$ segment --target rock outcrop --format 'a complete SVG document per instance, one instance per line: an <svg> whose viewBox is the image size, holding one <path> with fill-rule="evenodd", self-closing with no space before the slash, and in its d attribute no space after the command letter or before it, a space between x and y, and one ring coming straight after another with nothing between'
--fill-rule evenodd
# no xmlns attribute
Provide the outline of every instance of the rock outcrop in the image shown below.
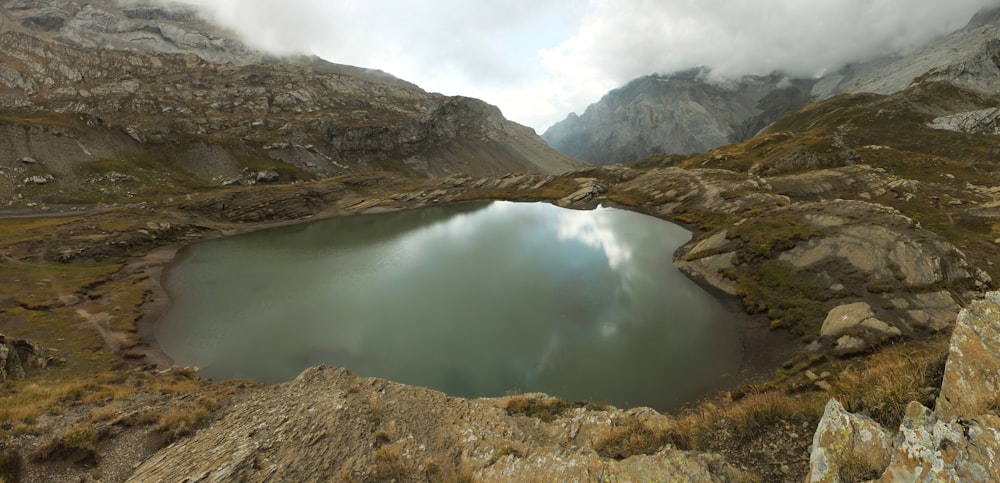
<svg viewBox="0 0 1000 483"><path fill-rule="evenodd" d="M1000 293L992 292L982 301L975 302L960 312L953 335L941 391L936 402L935 412L942 420L983 414L1000 409Z"/></svg>
<svg viewBox="0 0 1000 483"><path fill-rule="evenodd" d="M993 292L960 312L952 338L940 392L933 411L915 401L910 403L897 433L890 437L888 430L861 415L848 414L835 399L829 402L814 439L811 455L809 481L835 482L874 479L887 482L910 481L988 482L1000 480L1000 418L998 414L998 383L1000 379L1000 337L997 332L1000 321L1000 293Z"/></svg>
<svg viewBox="0 0 1000 483"><path fill-rule="evenodd" d="M932 128L977 134L997 135L1000 134L1000 108L990 108L979 110L959 113L936 118L927 125Z"/></svg>
<svg viewBox="0 0 1000 483"><path fill-rule="evenodd" d="M291 382L258 390L231 409L214 425L161 451L137 468L128 481L329 481L374 480L411 481L471 479L478 481L735 481L741 476L718 456L689 453L663 448L624 459L615 459L600 449L629 424L655 427L664 417L646 408L633 410L568 408L551 416L534 417L513 408L551 404L555 401L543 395L526 395L495 399L463 400L437 392L376 379L358 378L346 370L321 367L308 369Z"/></svg>
<svg viewBox="0 0 1000 483"><path fill-rule="evenodd" d="M0 384L10 380L20 380L25 378L28 370L45 369L53 360L44 347L31 341L23 339L10 339L0 333Z"/></svg>
<svg viewBox="0 0 1000 483"><path fill-rule="evenodd" d="M614 188L624 199L639 200L645 210L667 217L686 219L689 213L712 213L729 220L723 227L705 234L684 247L676 263L682 270L727 293L741 295L750 309L770 313L778 324L798 325L803 334L829 339L829 345L856 352L900 335L939 331L949 326L958 310L957 302L938 286L976 286L976 277L961 251L893 208L863 201L841 200L820 202L794 201L772 185L774 179L722 170L669 168L650 170ZM845 320L841 317L859 304L868 309ZM800 322L815 316L823 326L803 326ZM752 213L745 218L731 214ZM830 311L845 305L831 316Z"/></svg>

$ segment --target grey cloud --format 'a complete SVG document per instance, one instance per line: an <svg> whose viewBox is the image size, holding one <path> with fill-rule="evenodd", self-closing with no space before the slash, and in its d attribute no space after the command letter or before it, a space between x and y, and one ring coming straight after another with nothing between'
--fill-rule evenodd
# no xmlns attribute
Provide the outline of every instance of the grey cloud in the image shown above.
<svg viewBox="0 0 1000 483"><path fill-rule="evenodd" d="M509 0L504 2L473 0L332 0L174 0L198 6L216 21L240 31L251 44L280 53L317 53L331 61L381 69L434 91L474 96L499 105L508 116L541 130L572 111L579 112L607 91L641 75L669 72L704 65L712 67L718 75L731 76L780 70L796 76L814 76L849 63L914 48L964 25L979 8L1000 5L1000 0L695 0Z"/></svg>

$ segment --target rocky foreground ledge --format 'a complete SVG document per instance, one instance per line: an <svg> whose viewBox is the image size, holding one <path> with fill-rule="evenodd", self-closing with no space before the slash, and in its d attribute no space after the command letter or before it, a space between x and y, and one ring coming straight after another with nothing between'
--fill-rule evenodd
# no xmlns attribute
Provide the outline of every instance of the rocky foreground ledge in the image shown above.
<svg viewBox="0 0 1000 483"><path fill-rule="evenodd" d="M864 416L847 412L837 400L830 399L814 438L808 482L835 482L873 479L879 481L989 482L1000 481L1000 391L1000 293L991 291L984 300L976 301L959 313L953 334L941 389L933 411L918 402L911 402L896 434Z"/></svg>
<svg viewBox="0 0 1000 483"><path fill-rule="evenodd" d="M538 394L471 400L451 397L435 391L369 378L358 378L347 370L324 367L309 368L292 382L255 390L207 429L167 447L138 467L129 481L268 481L361 480L428 481L464 479L483 481L742 481L748 477L725 462L721 456L674 450L670 445L646 449L648 454L620 450L641 446L643 432L655 432L667 423L667 417L647 408L626 410L566 403ZM1000 378L1000 293L994 292L959 313L941 388L934 411L913 401L895 432L864 416L848 412L837 400L831 398L813 440L808 481L1000 481L1000 419L997 415Z"/></svg>
<svg viewBox="0 0 1000 483"><path fill-rule="evenodd" d="M346 370L321 366L308 369L293 381L247 394L244 402L236 406L212 426L159 452L139 467L129 482L219 481L736 481L742 474L725 463L720 456L664 449L622 459L621 451L636 443L636 426L651 432L665 423L667 418L647 408L627 410L569 404L538 393L494 399L465 400L427 389L370 378L359 378Z"/></svg>

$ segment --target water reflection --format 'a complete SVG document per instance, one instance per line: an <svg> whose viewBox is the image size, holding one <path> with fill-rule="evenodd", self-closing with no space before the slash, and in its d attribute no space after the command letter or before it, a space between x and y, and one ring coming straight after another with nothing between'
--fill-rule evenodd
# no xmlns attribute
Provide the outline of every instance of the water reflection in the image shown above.
<svg viewBox="0 0 1000 483"><path fill-rule="evenodd" d="M156 328L161 345L180 363L198 365L211 377L243 376L268 382L290 379L307 366L323 363L347 367L359 373L427 386L460 396L496 396L511 390L542 391L569 398L666 407L690 398L740 363L739 343L726 313L711 297L681 275L672 265L672 252L691 235L679 227L640 215L619 210L569 211L544 204L498 203L336 219L195 245L165 279L176 303Z"/></svg>

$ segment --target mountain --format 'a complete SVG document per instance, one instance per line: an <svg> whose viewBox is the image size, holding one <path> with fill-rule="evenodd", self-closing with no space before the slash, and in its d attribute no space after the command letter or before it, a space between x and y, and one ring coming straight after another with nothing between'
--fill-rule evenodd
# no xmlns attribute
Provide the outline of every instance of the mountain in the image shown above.
<svg viewBox="0 0 1000 483"><path fill-rule="evenodd" d="M1000 92L1000 8L982 10L963 28L915 52L852 65L818 79L787 79L777 73L766 76L745 76L735 80L723 81L713 79L707 67L673 74L645 76L609 93L579 116L574 114L549 128L541 137L561 152L595 164L608 164L633 161L658 153L689 153L706 151L725 144L747 140L784 114L815 100L822 100L839 94L868 92L882 94L898 92L916 82L947 81L989 94ZM996 119L985 113L985 120L973 114L972 124L988 124Z"/></svg>
<svg viewBox="0 0 1000 483"><path fill-rule="evenodd" d="M0 152L0 192L13 198L42 190L51 191L50 201L88 201L105 185L109 176L130 185L122 191L139 192L161 189L166 182L190 186L320 178L361 171L385 170L420 176L443 176L457 173L487 175L521 171L556 173L584 165L551 149L531 129L506 120L497 108L475 99L437 95L381 72L329 63L313 57L273 58L252 49L187 10L112 1L21 0L0 4Z"/></svg>
<svg viewBox="0 0 1000 483"><path fill-rule="evenodd" d="M579 116L572 114L546 131L542 136L550 145L564 153L595 164L609 164L632 161L662 152L679 153L702 152L720 145L747 139L772 122L783 113L803 105L808 101L812 81L790 80L778 74L767 76L747 76L735 81L719 81L711 79L707 67L667 75L651 75L637 79L609 93Z"/></svg>
<svg viewBox="0 0 1000 483"><path fill-rule="evenodd" d="M916 82L947 81L976 90L993 94L1000 92L1000 7L983 10L976 14L965 27L907 55L898 55L881 58L870 62L847 66L839 71L825 76L816 83L812 94L820 100L842 93L862 93L889 94L900 91Z"/></svg>

